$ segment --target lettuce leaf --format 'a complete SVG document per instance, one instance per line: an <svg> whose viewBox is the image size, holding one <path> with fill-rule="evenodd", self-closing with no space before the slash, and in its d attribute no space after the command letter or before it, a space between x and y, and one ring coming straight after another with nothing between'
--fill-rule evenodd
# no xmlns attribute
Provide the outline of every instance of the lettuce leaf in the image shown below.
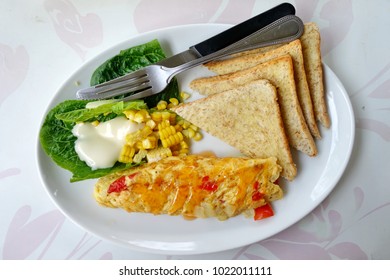
<svg viewBox="0 0 390 280"><path fill-rule="evenodd" d="M114 102L102 105L95 108L84 108L56 114L56 118L63 121L70 122L91 122L98 119L101 114L106 115L112 113L119 115L123 113L123 111L130 110L134 110L147 109L147 106L143 100L135 100L133 101L129 101L125 102L121 101L117 102L113 101Z"/></svg>
<svg viewBox="0 0 390 280"><path fill-rule="evenodd" d="M88 102L83 100L68 100L59 104L48 113L42 126L39 135L41 146L50 158L59 166L70 171L73 175L70 181L73 182L88 179L96 178L115 172L129 168L137 165L133 164L129 164L117 163L111 168L92 170L84 161L80 160L74 148L77 138L73 135L72 130L75 124L74 121L63 120L56 117L57 115L61 116L77 111L84 110L85 106Z"/></svg>
<svg viewBox="0 0 390 280"><path fill-rule="evenodd" d="M137 70L144 67L158 62L166 57L157 39L155 39L144 44L133 47L122 51L117 55L109 59L97 68L92 75L90 82L91 86L105 82L116 78ZM150 108L155 107L160 100L164 100L168 102L170 98L176 98L180 100L179 88L178 83L175 77L161 93L148 97L144 98L145 101ZM116 97L119 98L133 94L134 93L130 93Z"/></svg>
<svg viewBox="0 0 390 280"><path fill-rule="evenodd" d="M106 61L96 69L92 75L90 82L91 86L111 80L137 70L148 65L158 62L166 57L157 39L152 40L152 41L120 51L120 53Z"/></svg>

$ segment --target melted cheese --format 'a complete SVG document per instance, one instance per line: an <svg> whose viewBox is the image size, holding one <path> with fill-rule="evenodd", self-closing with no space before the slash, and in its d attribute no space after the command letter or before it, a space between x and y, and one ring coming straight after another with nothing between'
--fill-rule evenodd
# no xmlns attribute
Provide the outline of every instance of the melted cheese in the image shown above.
<svg viewBox="0 0 390 280"><path fill-rule="evenodd" d="M248 210L253 214L253 209L265 205L269 201L282 198L283 192L279 186L273 183L279 176L281 168L277 163L276 158L264 159L228 158L205 157L193 155L182 157L170 157L119 173L100 178L95 188L95 198L100 204L111 207L120 207L130 212L143 212L155 214L163 214L176 215L180 214L189 219L197 218L216 217L221 220L237 215ZM128 176L125 180L126 187L117 192L107 192L111 185L123 176ZM262 194L261 199L252 199L258 191ZM208 183L212 183L217 188L208 188Z"/></svg>
<svg viewBox="0 0 390 280"><path fill-rule="evenodd" d="M123 145L124 147L126 135L142 128L144 125L133 122L124 117L118 117L106 122L103 122L95 126L90 123L80 123L75 125L72 132L77 138L75 142L75 150L81 160L85 161L87 165L91 167L92 170L107 168L112 167L118 159Z"/></svg>

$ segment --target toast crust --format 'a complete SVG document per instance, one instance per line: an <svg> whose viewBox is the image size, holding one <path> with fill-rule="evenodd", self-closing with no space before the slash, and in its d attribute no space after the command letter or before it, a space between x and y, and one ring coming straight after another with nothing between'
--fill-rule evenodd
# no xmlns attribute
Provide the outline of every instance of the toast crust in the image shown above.
<svg viewBox="0 0 390 280"><path fill-rule="evenodd" d="M314 113L317 119L324 127L329 128L330 126L330 118L328 114L324 90L321 51L320 44L321 46L321 39L319 30L317 25L313 22L305 23L304 32L300 39L302 44L302 49L304 60L305 69L307 77L309 88L311 95L313 103Z"/></svg>

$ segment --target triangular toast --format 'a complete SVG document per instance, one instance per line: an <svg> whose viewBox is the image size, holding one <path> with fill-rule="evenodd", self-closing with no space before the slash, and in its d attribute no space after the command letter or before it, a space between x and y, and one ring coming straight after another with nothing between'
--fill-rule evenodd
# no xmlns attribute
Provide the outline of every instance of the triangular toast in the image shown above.
<svg viewBox="0 0 390 280"><path fill-rule="evenodd" d="M305 69L308 83L312 99L314 111L316 118L324 127L329 128L330 126L330 119L327 110L325 95L324 91L323 76L322 61L320 48L321 40L319 29L315 23L311 22L305 24L304 32L300 39L302 44L302 48L304 60Z"/></svg>
<svg viewBox="0 0 390 280"><path fill-rule="evenodd" d="M293 180L296 175L297 170L292 158L290 149L284 129L283 121L281 117L276 88L267 80L255 80L238 87L187 103L185 103L171 109L177 114L212 135L232 146L236 148L248 157L259 158L276 157L279 163L283 169L281 175L289 180Z"/></svg>
<svg viewBox="0 0 390 280"><path fill-rule="evenodd" d="M310 156L317 156L317 149L313 138L309 130L302 112L296 90L293 71L292 60L289 55L285 55L261 64L258 64L253 67L249 68L229 74L201 78L194 80L190 83L190 87L195 90L204 95L211 95L220 92L232 89L238 86L242 86L251 81L259 79L267 79L277 88L278 96L278 100L280 105L281 113L289 143L296 149L305 153Z"/></svg>

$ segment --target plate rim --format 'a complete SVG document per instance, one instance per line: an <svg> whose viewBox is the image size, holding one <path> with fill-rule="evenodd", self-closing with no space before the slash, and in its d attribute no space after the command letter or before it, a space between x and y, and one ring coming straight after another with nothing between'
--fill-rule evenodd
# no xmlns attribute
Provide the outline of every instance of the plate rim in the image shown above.
<svg viewBox="0 0 390 280"><path fill-rule="evenodd" d="M55 100L59 93L69 84L74 81L76 76L80 71L96 61L100 57L116 49L123 44L141 37L146 37L152 34L156 34L159 32L167 31L172 32L177 29L184 29L202 27L227 28L232 26L231 24L213 23L200 23L198 24L191 24L171 26L153 30L143 33L136 34L129 38L116 43L105 49L101 52L86 61L81 65L64 81L50 100L42 117L38 130L36 157L38 172L41 182L46 192L56 207L71 221L83 230L86 230L95 236L103 239L124 248L136 250L142 252L160 254L189 255L193 255L209 253L214 253L237 248L267 239L287 229L301 220L312 211L321 204L324 199L333 191L344 174L347 166L350 161L355 140L355 122L353 109L351 101L345 88L338 77L328 65L323 63L324 74L330 72L343 93L343 100L347 106L350 118L350 123L351 135L348 147L344 161L341 167L342 171L333 180L333 186L329 188L321 196L317 203L314 203L308 212L298 219L290 223L282 229L266 237L248 242L242 242L233 246L222 248L218 248L214 250L198 249L192 251L162 250L155 249L132 245L110 239L103 235L95 232L88 226L82 225L64 209L59 205L53 194L47 184L41 167L43 158L47 156L41 147L39 139L39 132L47 114L52 107L56 104ZM327 92L325 87L325 94Z"/></svg>

